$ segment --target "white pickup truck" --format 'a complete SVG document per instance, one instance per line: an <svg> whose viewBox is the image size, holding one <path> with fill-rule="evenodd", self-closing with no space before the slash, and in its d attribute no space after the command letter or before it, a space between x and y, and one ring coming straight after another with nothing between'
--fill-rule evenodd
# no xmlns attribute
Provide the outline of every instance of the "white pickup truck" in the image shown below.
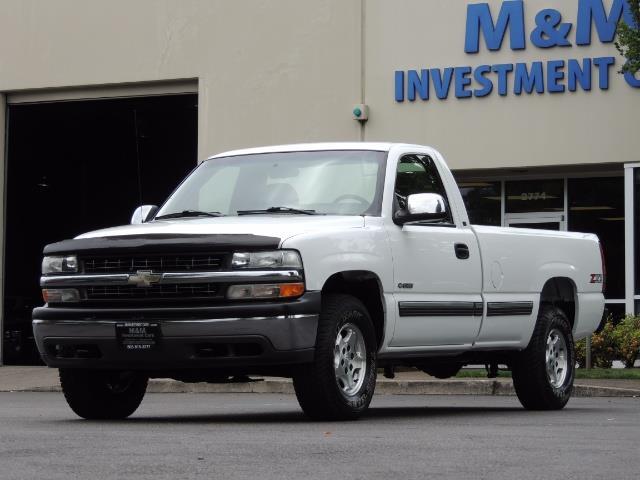
<svg viewBox="0 0 640 480"><path fill-rule="evenodd" d="M438 151L425 146L381 143L332 143L296 145L242 150L219 154L198 165L161 207L139 206L130 225L95 231L45 247L41 283L45 306L33 310L33 326L40 354L49 366L59 368L62 388L72 410L86 419L124 418L132 414L142 401L149 378L173 378L188 382L223 382L249 380L249 374L292 377L300 406L313 419L352 419L364 413L372 399L379 367L392 376L394 366L414 366L440 379L455 375L464 364L485 364L492 375L500 364L511 369L517 395L526 409L560 409L568 402L574 381L574 341L595 331L603 314L604 268L598 238L590 234L504 228L471 225L455 180Z"/></svg>

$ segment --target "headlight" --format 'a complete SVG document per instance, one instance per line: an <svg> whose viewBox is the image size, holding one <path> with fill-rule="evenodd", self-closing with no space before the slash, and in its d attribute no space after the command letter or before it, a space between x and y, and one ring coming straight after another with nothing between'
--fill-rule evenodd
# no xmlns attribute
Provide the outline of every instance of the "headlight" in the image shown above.
<svg viewBox="0 0 640 480"><path fill-rule="evenodd" d="M303 283L286 283L284 284L259 284L237 285L230 286L227 292L227 298L231 300L244 300L257 299L280 298L289 298L301 296L304 292L305 288Z"/></svg>
<svg viewBox="0 0 640 480"><path fill-rule="evenodd" d="M74 273L78 271L78 265L77 258L74 254L73 256L45 256L42 263L42 274L61 273Z"/></svg>
<svg viewBox="0 0 640 480"><path fill-rule="evenodd" d="M275 251L234 253L232 259L232 268L237 269L260 268L302 268L302 262L298 252L291 250L279 250Z"/></svg>
<svg viewBox="0 0 640 480"><path fill-rule="evenodd" d="M42 292L43 300L47 303L76 303L80 301L80 295L78 289L43 289Z"/></svg>

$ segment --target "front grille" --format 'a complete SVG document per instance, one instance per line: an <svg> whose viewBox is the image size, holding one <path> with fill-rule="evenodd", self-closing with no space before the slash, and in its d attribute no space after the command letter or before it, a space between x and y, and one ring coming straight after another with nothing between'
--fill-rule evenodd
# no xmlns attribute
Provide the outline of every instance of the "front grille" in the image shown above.
<svg viewBox="0 0 640 480"><path fill-rule="evenodd" d="M97 257L90 257L82 258L85 274L102 274L135 273L139 270L151 270L155 272L177 272L200 271L215 271L221 269L226 257L226 253L214 253L210 254L157 255L123 256Z"/></svg>
<svg viewBox="0 0 640 480"><path fill-rule="evenodd" d="M86 296L87 300L124 300L129 299L134 300L157 299L185 299L208 298L217 296L219 289L219 285L214 283L198 283L196 284L162 284L152 285L148 287L139 287L131 285L115 286L93 286L86 288Z"/></svg>

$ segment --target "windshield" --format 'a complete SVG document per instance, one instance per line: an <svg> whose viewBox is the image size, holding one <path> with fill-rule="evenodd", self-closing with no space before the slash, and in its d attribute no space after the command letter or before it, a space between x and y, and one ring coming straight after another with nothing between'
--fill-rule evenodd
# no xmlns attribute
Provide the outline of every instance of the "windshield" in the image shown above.
<svg viewBox="0 0 640 480"><path fill-rule="evenodd" d="M327 151L271 153L218 158L203 162L177 189L158 212L155 218L206 215L310 214L361 215L379 215L380 211L386 152L352 151Z"/></svg>

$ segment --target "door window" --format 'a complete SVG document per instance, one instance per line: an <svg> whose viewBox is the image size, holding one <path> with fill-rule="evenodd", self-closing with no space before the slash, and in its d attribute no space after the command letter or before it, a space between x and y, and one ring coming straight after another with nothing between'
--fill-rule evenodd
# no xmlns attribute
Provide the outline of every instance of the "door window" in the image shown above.
<svg viewBox="0 0 640 480"><path fill-rule="evenodd" d="M435 193L441 195L444 199L447 210L448 217L438 223L452 224L451 212L447 198L445 189L433 160L429 156L412 154L403 156L398 163L396 182L394 194L394 210L407 208L407 196L422 193Z"/></svg>

